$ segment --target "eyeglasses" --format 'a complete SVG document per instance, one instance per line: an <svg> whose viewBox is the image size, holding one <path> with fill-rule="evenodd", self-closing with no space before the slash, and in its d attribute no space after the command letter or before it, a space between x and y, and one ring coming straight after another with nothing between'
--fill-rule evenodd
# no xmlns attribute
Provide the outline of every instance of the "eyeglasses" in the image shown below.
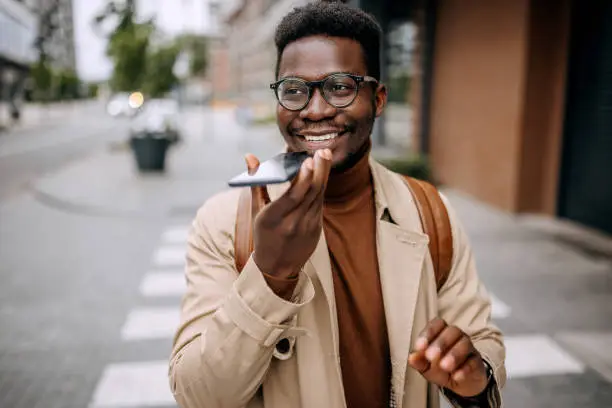
<svg viewBox="0 0 612 408"><path fill-rule="evenodd" d="M270 88L275 92L278 102L286 109L292 111L298 111L304 109L309 103L314 92L314 88L319 88L325 100L331 105L337 108L343 108L348 106L353 103L358 94L360 84L365 82L378 83L375 78L368 76L361 76L342 73L333 74L320 81L308 81L298 78L285 78L270 85Z"/></svg>

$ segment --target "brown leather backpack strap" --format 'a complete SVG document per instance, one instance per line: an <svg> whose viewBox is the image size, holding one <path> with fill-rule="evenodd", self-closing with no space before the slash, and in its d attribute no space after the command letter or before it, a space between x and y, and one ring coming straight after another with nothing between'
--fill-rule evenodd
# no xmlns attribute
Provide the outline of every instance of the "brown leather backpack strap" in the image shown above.
<svg viewBox="0 0 612 408"><path fill-rule="evenodd" d="M239 274L241 272L248 260L253 250L252 223L252 196L249 188L245 188L241 191L238 203L236 218L234 243L235 261L236 268Z"/></svg>
<svg viewBox="0 0 612 408"><path fill-rule="evenodd" d="M440 290L448 278L452 267L453 251L452 229L446 207L437 189L429 183L406 176L403 176L414 198L420 217L423 230L429 237L429 248L434 268L435 276L438 290Z"/></svg>

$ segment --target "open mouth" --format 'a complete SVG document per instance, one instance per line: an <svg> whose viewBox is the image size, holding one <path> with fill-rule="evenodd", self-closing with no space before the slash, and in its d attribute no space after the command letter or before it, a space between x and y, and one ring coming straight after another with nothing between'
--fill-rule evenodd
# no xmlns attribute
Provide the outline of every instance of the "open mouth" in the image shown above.
<svg viewBox="0 0 612 408"><path fill-rule="evenodd" d="M301 139L307 144L309 148L314 149L326 148L332 146L338 138L339 138L348 132L343 130L342 132L332 132L324 134L318 135L304 135L296 134Z"/></svg>

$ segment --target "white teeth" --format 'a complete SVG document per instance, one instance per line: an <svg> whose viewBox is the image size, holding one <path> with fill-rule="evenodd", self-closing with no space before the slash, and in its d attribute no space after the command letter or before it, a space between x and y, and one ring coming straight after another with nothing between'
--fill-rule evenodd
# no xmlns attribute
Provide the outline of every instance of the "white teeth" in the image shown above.
<svg viewBox="0 0 612 408"><path fill-rule="evenodd" d="M336 138L338 135L338 133L331 133L333 134L329 134L320 136L304 136L307 141L312 142L319 142L328 140Z"/></svg>

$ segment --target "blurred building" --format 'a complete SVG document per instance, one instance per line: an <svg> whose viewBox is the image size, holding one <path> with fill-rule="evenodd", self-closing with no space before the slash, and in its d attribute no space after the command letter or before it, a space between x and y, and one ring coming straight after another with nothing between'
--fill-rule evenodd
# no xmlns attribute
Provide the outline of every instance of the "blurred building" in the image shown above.
<svg viewBox="0 0 612 408"><path fill-rule="evenodd" d="M275 104L275 99L268 86L274 79L274 67L276 59L276 52L274 42L274 34L277 24L293 7L308 3L309 0L239 0L225 10L224 18L226 23L227 47L229 54L230 77L231 87L230 93L235 97L239 97L240 101L255 107L255 116L267 116L273 112Z"/></svg>
<svg viewBox="0 0 612 408"><path fill-rule="evenodd" d="M605 0L578 1L514 0L491 1L487 0L425 0L410 7L411 17L419 26L418 68L416 72L413 97L417 129L414 135L414 143L430 157L436 177L443 183L464 191L495 206L513 213L535 213L564 217L612 234L612 2Z"/></svg>
<svg viewBox="0 0 612 408"><path fill-rule="evenodd" d="M75 45L73 11L72 0L22 0L36 15L38 20L38 25L37 32L42 36L47 37L45 49L51 64L55 69L62 69L76 71Z"/></svg>
<svg viewBox="0 0 612 408"><path fill-rule="evenodd" d="M36 36L37 24L36 15L20 1L12 0L0 0L0 128L8 125L12 120L12 116L18 112L18 107L20 103L25 79L29 71L29 66L37 58L32 45Z"/></svg>
<svg viewBox="0 0 612 408"><path fill-rule="evenodd" d="M347 0L349 4L366 10L378 19L386 33L383 49L383 81L393 87L394 99L405 103L395 105L387 117L408 118L394 132L404 133L412 149L429 156L435 176L439 181L511 213L534 213L566 218L612 233L612 69L612 1L606 0L498 0ZM273 80L275 55L273 36L276 24L291 8L309 0L228 0L225 13L231 94L263 106L274 106L267 84ZM389 127L383 124L374 134L376 145L385 145Z"/></svg>

